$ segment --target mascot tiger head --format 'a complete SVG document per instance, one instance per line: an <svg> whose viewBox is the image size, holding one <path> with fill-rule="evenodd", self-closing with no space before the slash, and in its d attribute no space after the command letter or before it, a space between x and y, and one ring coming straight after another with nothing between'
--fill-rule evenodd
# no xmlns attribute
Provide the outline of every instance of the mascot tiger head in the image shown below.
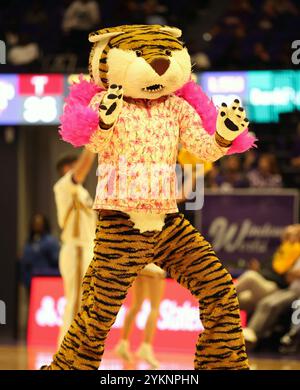
<svg viewBox="0 0 300 390"><path fill-rule="evenodd" d="M125 96L133 98L154 99L173 93L184 85L191 77L191 61L187 50L179 39L181 32L178 28L156 25L133 25L131 26L122 26L102 29L89 34L89 41L93 43L89 61L89 71L94 83L107 89L112 84L122 85Z"/></svg>

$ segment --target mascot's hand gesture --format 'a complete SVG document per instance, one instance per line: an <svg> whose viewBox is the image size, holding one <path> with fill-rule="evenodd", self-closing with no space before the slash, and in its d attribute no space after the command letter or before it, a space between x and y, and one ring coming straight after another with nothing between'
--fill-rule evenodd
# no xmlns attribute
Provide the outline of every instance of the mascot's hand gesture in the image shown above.
<svg viewBox="0 0 300 390"><path fill-rule="evenodd" d="M106 130L113 126L117 119L119 115L122 108L123 100L123 90L121 85L112 84L109 88L106 94L105 94L99 107L100 128Z"/></svg>
<svg viewBox="0 0 300 390"><path fill-rule="evenodd" d="M240 135L249 125L249 121L246 117L246 113L244 108L240 106L240 101L236 98L233 103L228 107L226 103L222 103L217 119L216 140L222 146L227 147L231 145L232 141Z"/></svg>

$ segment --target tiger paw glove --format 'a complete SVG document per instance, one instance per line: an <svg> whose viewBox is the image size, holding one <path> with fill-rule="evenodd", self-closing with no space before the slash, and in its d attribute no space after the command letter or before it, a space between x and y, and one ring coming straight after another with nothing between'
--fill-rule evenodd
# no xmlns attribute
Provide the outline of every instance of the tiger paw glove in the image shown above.
<svg viewBox="0 0 300 390"><path fill-rule="evenodd" d="M233 103L228 107L226 103L222 103L221 107L219 111L217 119L217 123L215 136L218 144L223 147L230 147L234 139L238 137L249 125L249 121L246 117L246 113L244 108L240 106L240 101L236 98Z"/></svg>
<svg viewBox="0 0 300 390"><path fill-rule="evenodd" d="M123 105L123 90L121 85L112 84L104 96L99 107L99 118L100 116L99 125L102 130L107 130L111 128L117 120Z"/></svg>

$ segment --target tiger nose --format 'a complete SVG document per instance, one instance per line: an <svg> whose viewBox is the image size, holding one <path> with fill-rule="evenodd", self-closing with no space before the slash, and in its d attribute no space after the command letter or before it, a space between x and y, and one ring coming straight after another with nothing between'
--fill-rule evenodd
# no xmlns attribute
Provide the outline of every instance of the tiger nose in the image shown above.
<svg viewBox="0 0 300 390"><path fill-rule="evenodd" d="M166 72L169 67L170 63L170 61L169 59L161 58L157 58L150 62L150 64L151 66L157 74L161 76L162 75Z"/></svg>

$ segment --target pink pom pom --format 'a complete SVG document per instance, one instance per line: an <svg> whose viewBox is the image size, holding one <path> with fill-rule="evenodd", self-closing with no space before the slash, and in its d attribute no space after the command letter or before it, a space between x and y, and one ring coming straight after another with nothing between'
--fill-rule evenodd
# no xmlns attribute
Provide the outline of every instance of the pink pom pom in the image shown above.
<svg viewBox="0 0 300 390"><path fill-rule="evenodd" d="M73 146L78 147L88 144L91 136L98 126L99 120L97 112L86 106L81 104L76 104L71 107L67 107L64 112L61 118L61 124L59 132L63 140L72 144Z"/></svg>
<svg viewBox="0 0 300 390"><path fill-rule="evenodd" d="M66 103L70 105L70 104L79 103L84 105L88 105L93 96L97 93L101 92L104 88L99 87L94 83L92 81L88 81L83 79L83 75L79 75L79 82L77 83L73 83L70 87L70 93L68 97L65 99Z"/></svg>
<svg viewBox="0 0 300 390"><path fill-rule="evenodd" d="M199 85L193 81L189 81L180 89L176 93L177 96L181 97L189 103L196 111L199 115L202 121L203 128L211 135L215 134L216 128L216 123L217 119L218 111L211 99L210 100ZM253 136L248 133L248 129L247 129L235 139L227 154L240 153L244 152L248 150L252 147L256 147L255 142L257 139Z"/></svg>
<svg viewBox="0 0 300 390"><path fill-rule="evenodd" d="M79 77L79 83L74 83L70 88L70 93L66 100L66 104L64 108L64 111L60 119L61 120L60 133L62 139L72 144L73 146L78 147L88 144L91 136L98 126L99 121L97 112L93 110L89 107L89 104L94 95L102 91L102 89L92 82L84 80L82 76Z"/></svg>

